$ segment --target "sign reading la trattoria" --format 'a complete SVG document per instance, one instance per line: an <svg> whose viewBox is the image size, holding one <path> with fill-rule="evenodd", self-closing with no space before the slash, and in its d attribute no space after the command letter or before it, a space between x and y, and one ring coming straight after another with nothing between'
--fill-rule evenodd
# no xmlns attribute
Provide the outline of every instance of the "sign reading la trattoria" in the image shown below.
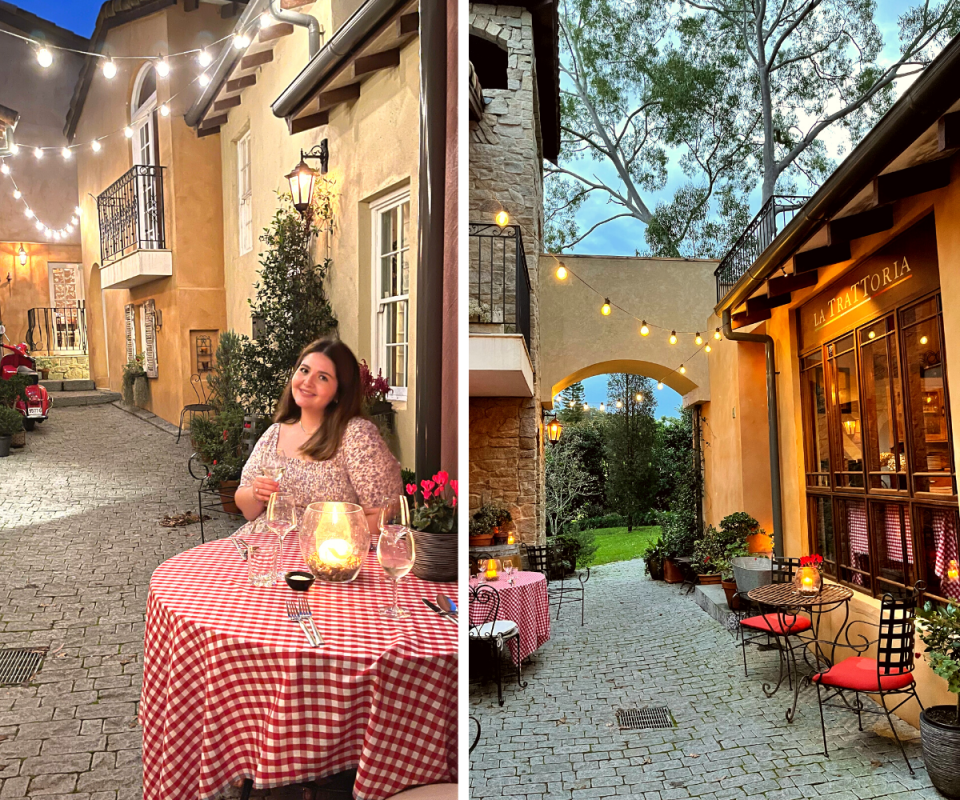
<svg viewBox="0 0 960 800"><path fill-rule="evenodd" d="M832 339L893 309L912 297L927 293L939 287L939 278L934 217L931 213L889 242L798 309L801 348L805 349Z"/></svg>

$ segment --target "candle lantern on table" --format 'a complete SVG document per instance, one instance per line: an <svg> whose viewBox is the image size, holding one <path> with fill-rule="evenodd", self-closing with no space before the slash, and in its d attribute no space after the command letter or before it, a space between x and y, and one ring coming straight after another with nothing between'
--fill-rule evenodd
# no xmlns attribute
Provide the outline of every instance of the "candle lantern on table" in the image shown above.
<svg viewBox="0 0 960 800"><path fill-rule="evenodd" d="M332 502L311 503L304 514L299 533L299 541L303 558L311 573L319 580L329 582L350 582L359 574L364 556L368 551L371 538L362 506L350 503Z"/></svg>
<svg viewBox="0 0 960 800"><path fill-rule="evenodd" d="M492 581L497 580L500 567L499 562L495 559L492 558L487 560L484 572L484 576L487 581Z"/></svg>
<svg viewBox="0 0 960 800"><path fill-rule="evenodd" d="M814 595L820 592L822 585L822 578L820 569L823 559L818 555L812 555L801 558L800 565L795 574L793 582L794 588L800 595Z"/></svg>
<svg viewBox="0 0 960 800"><path fill-rule="evenodd" d="M947 571L947 577L948 581L958 581L960 578L960 568L958 568L958 562L954 559L950 559Z"/></svg>

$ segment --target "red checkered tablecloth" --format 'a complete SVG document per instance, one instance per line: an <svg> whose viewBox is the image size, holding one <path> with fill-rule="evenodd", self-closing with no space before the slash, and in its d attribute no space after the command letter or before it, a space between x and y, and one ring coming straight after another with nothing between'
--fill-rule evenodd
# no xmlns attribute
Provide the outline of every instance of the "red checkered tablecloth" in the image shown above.
<svg viewBox="0 0 960 800"><path fill-rule="evenodd" d="M354 797L364 800L380 800L413 785L456 781L457 703L457 630L420 602L441 592L456 597L456 584L426 583L409 574L399 584L400 603L412 616L399 622L380 619L377 608L392 601L392 585L384 580L375 555L370 553L357 580L348 584L314 584L307 596L325 647L309 648L299 626L285 617L285 601L296 596L283 582L271 588L251 588L246 577L247 567L230 540L219 540L188 550L160 565L152 576L147 606L143 684L139 716L143 731L143 800L202 800L216 795L239 778L253 778L256 788L283 786L357 768ZM284 569L304 568L294 534L284 546Z"/></svg>
<svg viewBox="0 0 960 800"><path fill-rule="evenodd" d="M509 578L503 575L489 585L497 589L500 599L498 619L516 621L520 631L519 646L516 639L508 640L513 660L515 664L529 656L550 638L549 604L546 577L540 572L516 572L511 576L514 580L514 586L509 585ZM476 624L484 621L485 610L471 607L471 622ZM470 581L470 586L474 587L478 584L475 579Z"/></svg>

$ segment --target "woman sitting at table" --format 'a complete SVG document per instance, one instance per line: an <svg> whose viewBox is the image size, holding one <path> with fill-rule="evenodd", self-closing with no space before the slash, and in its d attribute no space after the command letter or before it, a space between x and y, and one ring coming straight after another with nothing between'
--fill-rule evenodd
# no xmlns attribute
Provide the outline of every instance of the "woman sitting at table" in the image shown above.
<svg viewBox="0 0 960 800"><path fill-rule="evenodd" d="M362 389L358 361L348 346L336 339L320 339L304 348L276 409L274 423L262 435L243 469L240 487L236 490L236 503L249 523L238 531L241 536L252 528L256 520L265 510L272 493L280 490L294 494L296 504L302 511L309 503L326 501L355 503L363 506L371 533L377 531L379 508L385 499L402 495L400 466L379 434L376 425L361 416ZM280 482L264 476L266 467L284 468Z"/></svg>

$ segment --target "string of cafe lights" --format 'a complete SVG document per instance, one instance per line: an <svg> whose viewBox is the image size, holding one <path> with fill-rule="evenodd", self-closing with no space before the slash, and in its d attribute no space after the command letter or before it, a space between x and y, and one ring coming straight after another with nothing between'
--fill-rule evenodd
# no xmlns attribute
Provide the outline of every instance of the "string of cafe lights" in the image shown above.
<svg viewBox="0 0 960 800"><path fill-rule="evenodd" d="M212 80L207 70L217 58L212 51L225 41L231 40L233 49L244 50L251 44L254 29L271 27L278 21L266 10L243 30L226 35L206 46L167 54L129 55L111 55L51 44L1 28L0 33L29 43L34 50L38 62L44 70L53 64L55 51L67 52L91 57L100 60L99 68L105 79L112 80L118 73L117 62L128 61L153 62L157 77L167 78L173 69L171 61L195 57L202 71L184 87L159 106L158 111L164 117L170 117L173 100L196 85L205 88ZM79 224L80 208L76 207L69 222L59 228L49 225L39 218L15 180L10 162L23 151L32 153L36 160L42 160L47 153L58 151L65 162L71 160L75 152L89 148L95 153L101 152L105 140L122 133L127 141L134 137L133 127L127 125L86 141L64 146L12 144L9 155L0 158L0 173L11 181L13 198L23 203L25 217L36 220L37 230L56 241L71 234L75 226ZM230 47L222 49L219 55L221 61L230 51Z"/></svg>

